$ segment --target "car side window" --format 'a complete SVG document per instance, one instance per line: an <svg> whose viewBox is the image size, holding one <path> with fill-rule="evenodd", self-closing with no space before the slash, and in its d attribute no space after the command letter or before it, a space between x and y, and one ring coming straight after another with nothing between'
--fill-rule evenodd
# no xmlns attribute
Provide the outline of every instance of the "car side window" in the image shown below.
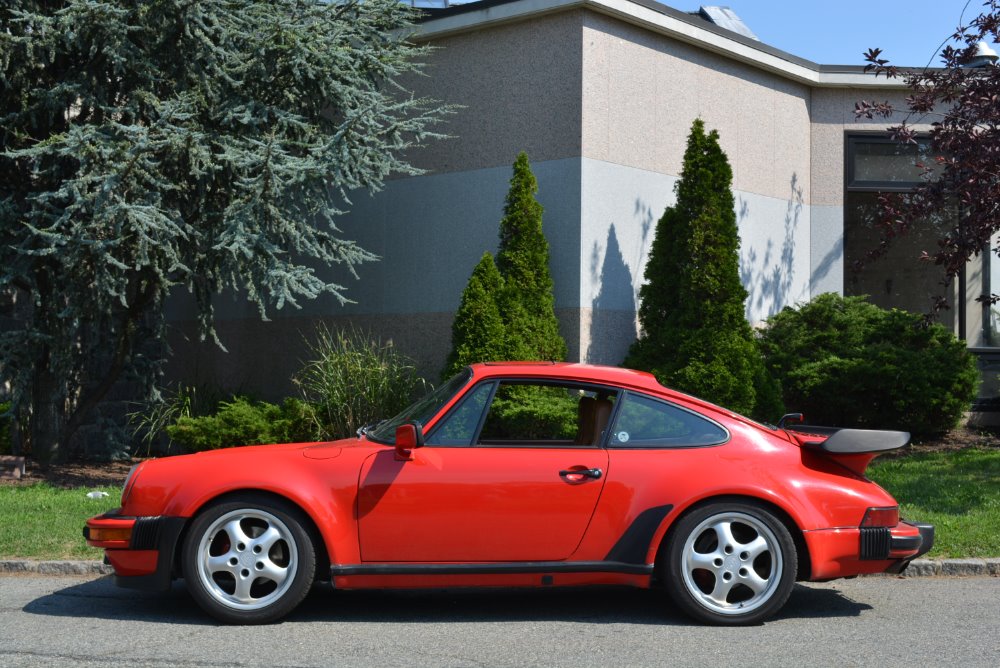
<svg viewBox="0 0 1000 668"><path fill-rule="evenodd" d="M610 447L625 448L654 448L695 447L721 444L728 440L728 432L719 425L693 412L654 398L629 392L622 401L620 410L611 431Z"/></svg>
<svg viewBox="0 0 1000 668"><path fill-rule="evenodd" d="M613 408L616 391L581 385L554 382L546 383L501 380L490 406L477 442L480 446L506 447L598 447L602 442Z"/></svg>
<svg viewBox="0 0 1000 668"><path fill-rule="evenodd" d="M467 446L471 445L482 416L483 410L493 388L493 383L487 382L479 385L471 391L432 433L428 435L426 442L429 445Z"/></svg>

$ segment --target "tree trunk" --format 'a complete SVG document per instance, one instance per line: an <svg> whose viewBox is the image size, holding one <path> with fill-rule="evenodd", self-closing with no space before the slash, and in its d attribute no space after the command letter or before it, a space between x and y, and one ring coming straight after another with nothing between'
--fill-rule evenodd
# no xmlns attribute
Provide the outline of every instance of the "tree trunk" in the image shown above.
<svg viewBox="0 0 1000 668"><path fill-rule="evenodd" d="M44 466L58 460L60 453L60 435L63 419L58 381L42 362L36 371L33 385L30 420L30 439L33 457Z"/></svg>

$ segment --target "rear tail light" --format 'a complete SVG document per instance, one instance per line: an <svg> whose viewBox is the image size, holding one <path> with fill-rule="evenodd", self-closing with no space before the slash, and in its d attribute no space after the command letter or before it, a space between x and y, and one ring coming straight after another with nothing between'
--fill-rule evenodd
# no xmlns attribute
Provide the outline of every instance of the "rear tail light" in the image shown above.
<svg viewBox="0 0 1000 668"><path fill-rule="evenodd" d="M863 528L868 527L894 527L898 525L899 521L899 509L897 505L892 507L871 507L867 509L860 526Z"/></svg>

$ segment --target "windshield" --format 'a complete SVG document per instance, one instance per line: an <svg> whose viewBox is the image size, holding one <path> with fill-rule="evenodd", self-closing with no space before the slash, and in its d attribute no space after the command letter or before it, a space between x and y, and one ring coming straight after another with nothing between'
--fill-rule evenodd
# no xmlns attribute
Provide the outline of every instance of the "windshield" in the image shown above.
<svg viewBox="0 0 1000 668"><path fill-rule="evenodd" d="M435 390L411 405L394 417L383 422L367 433L368 439L387 444L395 444L395 430L401 425L414 420L418 422L423 426L463 387L467 384L471 377L471 370L467 368L441 385Z"/></svg>

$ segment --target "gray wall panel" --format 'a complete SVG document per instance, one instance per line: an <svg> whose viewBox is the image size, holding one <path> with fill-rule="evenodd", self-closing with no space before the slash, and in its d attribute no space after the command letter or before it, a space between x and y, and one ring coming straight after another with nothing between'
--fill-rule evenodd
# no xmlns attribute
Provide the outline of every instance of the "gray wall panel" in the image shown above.
<svg viewBox="0 0 1000 668"><path fill-rule="evenodd" d="M813 206L811 219L812 241L810 248L811 259L810 294L816 296L825 292L834 292L843 295L844 279L844 209L840 206Z"/></svg>

